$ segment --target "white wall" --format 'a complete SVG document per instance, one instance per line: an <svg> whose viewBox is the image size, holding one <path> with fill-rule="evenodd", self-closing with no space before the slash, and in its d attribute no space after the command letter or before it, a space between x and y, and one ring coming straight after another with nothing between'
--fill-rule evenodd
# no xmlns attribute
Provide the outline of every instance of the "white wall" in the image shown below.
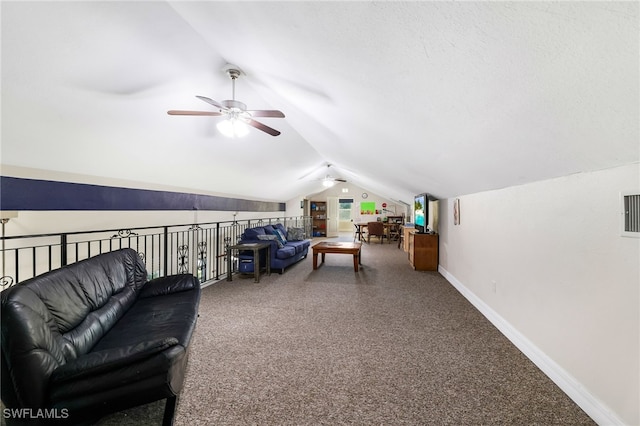
<svg viewBox="0 0 640 426"><path fill-rule="evenodd" d="M386 198L360 187L347 182L348 183L338 183L332 187L315 194L301 197L287 202L286 207L286 216L296 216L302 214L299 205L300 201L306 198L311 201L326 201L327 197L350 198L354 199L353 217L353 221L366 221L371 220L375 221L379 217L383 217L391 215L398 215L407 214L407 207L399 202ZM382 210L382 203L386 203L388 211L382 214L360 216L360 202L376 202L376 207ZM361 198L363 193L367 193L368 197L365 199ZM347 188L348 192L343 192L343 188Z"/></svg>
<svg viewBox="0 0 640 426"><path fill-rule="evenodd" d="M602 171L580 174L514 187L460 197L461 225L453 226L452 199L440 201L440 271L577 402L599 424L640 424L640 348L640 292L640 239L620 236L620 191L640 189L640 166L635 164Z"/></svg>

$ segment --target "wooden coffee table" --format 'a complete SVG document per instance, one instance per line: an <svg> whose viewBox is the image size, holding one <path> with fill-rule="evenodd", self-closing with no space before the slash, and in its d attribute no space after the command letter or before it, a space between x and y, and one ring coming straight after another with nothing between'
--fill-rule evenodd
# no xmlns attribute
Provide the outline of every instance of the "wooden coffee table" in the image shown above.
<svg viewBox="0 0 640 426"><path fill-rule="evenodd" d="M322 264L325 260L325 256L327 253L342 254L349 254L353 256L354 271L358 272L359 268L359 264L361 264L361 252L362 242L332 242L324 241L312 246L313 254L313 268L314 270L318 269L318 254L322 254Z"/></svg>

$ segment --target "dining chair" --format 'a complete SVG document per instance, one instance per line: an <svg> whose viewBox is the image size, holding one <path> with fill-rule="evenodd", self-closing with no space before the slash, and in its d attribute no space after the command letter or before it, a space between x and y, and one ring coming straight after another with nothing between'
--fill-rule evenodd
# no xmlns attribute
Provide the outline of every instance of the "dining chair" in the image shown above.
<svg viewBox="0 0 640 426"><path fill-rule="evenodd" d="M368 233L367 238L367 242L371 243L370 242L371 236L375 236L379 237L381 244L386 236L384 228L384 224L381 222L368 222L367 227L367 231Z"/></svg>
<svg viewBox="0 0 640 426"><path fill-rule="evenodd" d="M400 236L400 230L401 226L399 223L393 222L389 222L388 225L389 229L389 233L388 238L389 238L389 242L399 240Z"/></svg>
<svg viewBox="0 0 640 426"><path fill-rule="evenodd" d="M365 225L361 224L354 223L355 230L354 233L354 243L357 239L357 241L363 241L365 238Z"/></svg>

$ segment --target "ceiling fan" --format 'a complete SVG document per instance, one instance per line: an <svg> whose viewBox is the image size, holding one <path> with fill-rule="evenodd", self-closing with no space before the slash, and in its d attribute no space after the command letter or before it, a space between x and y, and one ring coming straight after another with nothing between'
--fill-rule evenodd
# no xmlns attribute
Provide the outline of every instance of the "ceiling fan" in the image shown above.
<svg viewBox="0 0 640 426"><path fill-rule="evenodd" d="M322 181L323 186L328 187L333 186L336 182L345 183L348 181L346 179L333 177L329 174L329 169L331 168L331 164L327 164L327 173L325 177L324 178L316 179Z"/></svg>
<svg viewBox="0 0 640 426"><path fill-rule="evenodd" d="M198 111L170 110L166 113L170 115L215 116L223 116L227 119L217 124L219 131L227 136L233 137L246 135L249 130L247 125L254 127L273 136L279 136L281 132L253 119L255 117L285 118L285 116L281 111L275 110L248 110L244 103L235 100L235 81L241 75L241 71L236 66L230 65L226 65L225 70L232 81L232 99L219 102L203 96L195 96L198 98L217 108L219 111Z"/></svg>

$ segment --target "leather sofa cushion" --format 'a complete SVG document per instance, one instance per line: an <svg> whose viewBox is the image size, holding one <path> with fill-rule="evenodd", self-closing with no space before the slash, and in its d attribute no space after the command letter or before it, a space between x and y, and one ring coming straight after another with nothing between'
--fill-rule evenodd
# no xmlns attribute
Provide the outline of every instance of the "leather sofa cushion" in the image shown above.
<svg viewBox="0 0 640 426"><path fill-rule="evenodd" d="M62 380L52 381L50 388L50 402L53 407L68 407L71 411L79 411L70 415L74 417L82 411L94 406L94 411L105 409L110 410L100 404L111 399L117 399L119 394L129 394L128 399L132 401L148 399L147 393L160 391L166 394L167 390L161 390L168 385L172 393L176 394L181 390L187 354L185 348L180 345L173 345L139 360L107 371L98 372L94 375L86 377L79 377L75 380ZM140 389L140 395L136 395L135 389Z"/></svg>
<svg viewBox="0 0 640 426"><path fill-rule="evenodd" d="M198 304L199 293L195 291L184 291L175 293L153 297L139 298L132 308L113 327L92 350L98 351L135 345L141 342L141 335L147 341L176 338L181 346L187 347L197 320L197 311L192 308Z"/></svg>
<svg viewBox="0 0 640 426"><path fill-rule="evenodd" d="M144 341L133 346L126 346L117 348L91 352L71 362L66 364L55 370L51 376L51 379L54 384L81 378L89 378L99 374L114 370L123 366L134 364L141 360L178 344L177 338L166 338L150 341Z"/></svg>

